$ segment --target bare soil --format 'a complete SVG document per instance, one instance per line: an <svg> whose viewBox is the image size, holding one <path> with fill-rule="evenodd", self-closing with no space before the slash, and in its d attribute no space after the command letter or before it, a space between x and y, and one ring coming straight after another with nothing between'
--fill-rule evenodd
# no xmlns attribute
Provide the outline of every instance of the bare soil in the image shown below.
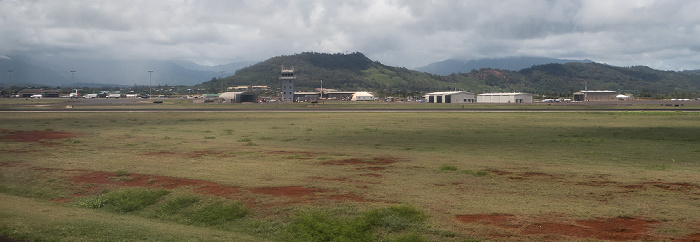
<svg viewBox="0 0 700 242"><path fill-rule="evenodd" d="M579 238L621 241L632 240L648 240L699 241L700 234L692 234L681 237L664 236L652 234L650 231L663 222L640 218L627 217L607 218L601 218L590 220L568 220L565 215L556 215L544 217L526 218L509 214L467 214L455 216L458 221L464 223L478 223L513 230L516 234L542 236L541 239L548 240L566 240L566 238ZM603 180L591 180L591 181L572 183L572 185L601 187L610 186L624 188L628 191L621 191L625 193L650 189L660 189L674 192L698 194L699 185L687 183L646 182L634 184L621 184L616 182ZM524 172L511 172L495 170L488 171L499 176L505 176L509 179L519 180L536 179L547 179L553 182L566 182L565 179L560 179L553 175L544 173ZM493 234L492 238L500 238L503 234ZM448 184L434 184L438 186L445 186Z"/></svg>
<svg viewBox="0 0 700 242"><path fill-rule="evenodd" d="M82 136L82 134L66 132L46 131L9 131L3 130L1 134L0 139L7 140L12 140L18 142L40 142L46 140L56 140L69 138Z"/></svg>
<svg viewBox="0 0 700 242"><path fill-rule="evenodd" d="M478 223L505 228L512 229L523 235L547 235L545 237L555 240L562 240L569 237L619 241L634 240L693 239L691 238L664 238L648 234L649 230L659 223L658 221L634 218L602 218L590 220L564 221L556 221L550 217L534 218L522 218L517 216L505 214L471 214L467 215L459 215L455 218L462 223Z"/></svg>
<svg viewBox="0 0 700 242"><path fill-rule="evenodd" d="M320 164L327 165L371 165L377 167L375 166L387 165L392 164L397 162L397 160L393 158L383 157L377 157L370 160L356 159L333 160L323 162Z"/></svg>
<svg viewBox="0 0 700 242"><path fill-rule="evenodd" d="M191 187L196 193L207 194L231 198L240 193L241 188L233 186L227 186L207 181L188 179L151 175L137 174L117 175L112 172L108 172L92 171L73 177L72 181L76 183L105 184L114 185L124 187L142 187L155 188L174 189L182 187Z"/></svg>

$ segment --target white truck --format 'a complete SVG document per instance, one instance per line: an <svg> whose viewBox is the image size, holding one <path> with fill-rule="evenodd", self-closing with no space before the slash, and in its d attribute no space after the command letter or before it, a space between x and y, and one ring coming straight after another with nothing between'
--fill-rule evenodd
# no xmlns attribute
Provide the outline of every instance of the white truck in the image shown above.
<svg viewBox="0 0 700 242"><path fill-rule="evenodd" d="M86 98L97 98L97 94L87 94L82 97Z"/></svg>
<svg viewBox="0 0 700 242"><path fill-rule="evenodd" d="M113 94L109 94L105 97L108 98L120 98L121 96L121 94L115 93L111 93Z"/></svg>

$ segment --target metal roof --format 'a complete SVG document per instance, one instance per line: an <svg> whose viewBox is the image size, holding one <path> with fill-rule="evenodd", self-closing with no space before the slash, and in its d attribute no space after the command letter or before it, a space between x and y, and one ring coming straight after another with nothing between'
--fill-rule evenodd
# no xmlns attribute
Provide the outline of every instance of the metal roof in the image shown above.
<svg viewBox="0 0 700 242"><path fill-rule="evenodd" d="M448 95L461 93L472 94L474 93L462 91L447 91L445 92L438 92L426 93L426 95Z"/></svg>
<svg viewBox="0 0 700 242"><path fill-rule="evenodd" d="M479 94L477 95L485 96L508 95L533 95L529 93L516 92L518 93L487 93Z"/></svg>

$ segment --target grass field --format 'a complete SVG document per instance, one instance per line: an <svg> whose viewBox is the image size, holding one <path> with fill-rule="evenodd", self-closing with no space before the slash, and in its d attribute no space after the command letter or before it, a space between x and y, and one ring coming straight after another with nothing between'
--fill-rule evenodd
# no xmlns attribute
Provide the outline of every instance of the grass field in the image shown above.
<svg viewBox="0 0 700 242"><path fill-rule="evenodd" d="M0 235L23 240L280 240L322 240L415 241L623 239L642 240L699 239L700 228L700 113L684 112L548 112L456 113L441 112L357 113L328 112L308 113L271 113L261 112L227 113L206 112L112 113L2 113L0 126Z"/></svg>

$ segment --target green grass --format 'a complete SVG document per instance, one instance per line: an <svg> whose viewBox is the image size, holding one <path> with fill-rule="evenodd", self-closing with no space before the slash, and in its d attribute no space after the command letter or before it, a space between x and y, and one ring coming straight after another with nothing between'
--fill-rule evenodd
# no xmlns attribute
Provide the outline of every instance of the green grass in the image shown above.
<svg viewBox="0 0 700 242"><path fill-rule="evenodd" d="M191 215L194 222L209 225L216 225L244 217L248 212L247 208L243 204L236 202L230 202L226 203L220 202L210 204L202 208L197 210Z"/></svg>
<svg viewBox="0 0 700 242"><path fill-rule="evenodd" d="M129 188L127 189L121 189L108 193L103 197L106 202L105 207L112 211L119 213L126 213L136 211L144 208L147 206L155 204L160 198L168 194L170 192L163 189L153 190L142 188Z"/></svg>
<svg viewBox="0 0 700 242"><path fill-rule="evenodd" d="M205 227L195 227L156 220L138 216L133 216L113 213L102 210L76 208L53 202L0 194L0 216L3 218L0 223L0 234L19 240L40 241L125 241L148 240L179 241L256 241L267 240L243 233Z"/></svg>
<svg viewBox="0 0 700 242"><path fill-rule="evenodd" d="M459 169L455 166L451 165L441 165L439 169L442 171L456 171Z"/></svg>
<svg viewBox="0 0 700 242"><path fill-rule="evenodd" d="M301 238L351 238L392 241L460 241L510 233L516 239L535 240L542 238L516 234L509 230L483 224L465 224L456 221L454 216L464 214L511 214L528 222L555 214L574 220L623 216L660 221L659 233L681 236L700 232L694 225L700 223L697 199L700 192L700 164L697 159L700 145L700 114L680 112L564 112L542 113L521 112L495 113L352 113L334 112L312 113L275 113L253 112L229 113L151 113L5 113L0 119L0 137L12 135L16 131L46 131L79 133L74 138L35 142L0 141L0 218L0 233L18 239L41 240L187 240L225 240L238 237L265 240L280 240L297 236ZM201 187L191 186L160 190L154 183L154 188L118 188L96 183L75 183L73 177L88 171L114 172L111 182L132 182L131 175L142 174L206 181L239 188L241 192L223 197L197 193ZM252 193L254 188L290 186L316 189L316 193L299 198ZM364 201L330 199L350 195ZM66 205L48 200L72 198Z"/></svg>
<svg viewBox="0 0 700 242"><path fill-rule="evenodd" d="M393 240L400 241L424 241L424 237L415 233L405 234L400 232L419 229L426 217L424 213L409 206L402 205L400 206L392 206L385 208L374 209L357 215L351 215L335 214L329 211L306 211L298 214L290 224L285 229L282 240L287 241L370 241L385 240L394 236ZM379 230L385 230L380 234Z"/></svg>

